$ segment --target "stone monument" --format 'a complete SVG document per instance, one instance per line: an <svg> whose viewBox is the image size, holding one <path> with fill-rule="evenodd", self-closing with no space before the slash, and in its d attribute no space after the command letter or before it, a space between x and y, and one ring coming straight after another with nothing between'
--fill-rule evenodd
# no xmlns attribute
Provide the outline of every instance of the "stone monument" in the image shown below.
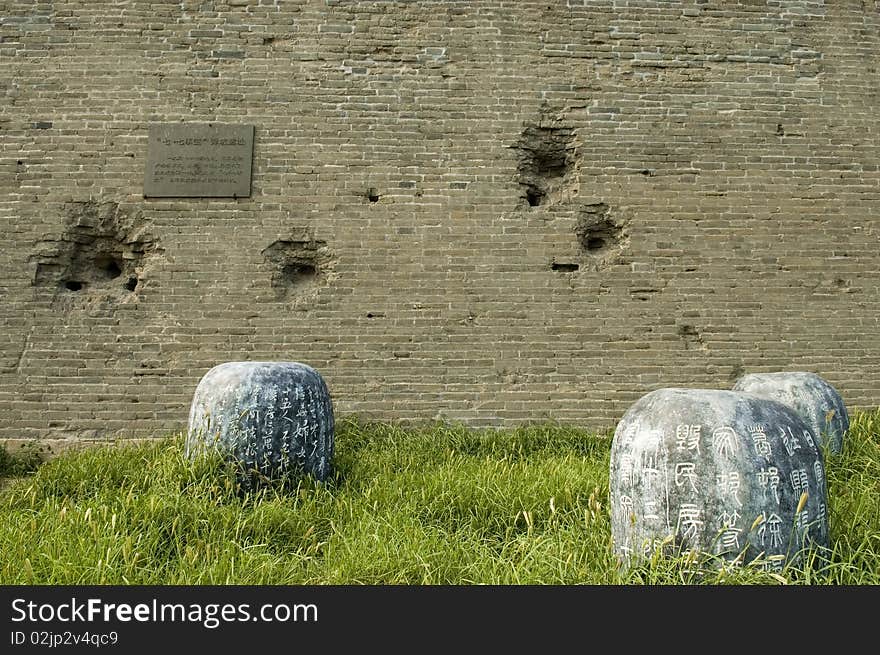
<svg viewBox="0 0 880 655"><path fill-rule="evenodd" d="M816 436L820 444L825 444L831 453L838 454L842 449L844 436L850 425L849 417L844 403L840 395L832 385L815 373L797 371L791 372L756 373L743 375L736 382L732 390L759 395L779 401L792 407L804 420Z"/></svg>
<svg viewBox="0 0 880 655"><path fill-rule="evenodd" d="M238 465L242 487L250 488L261 480L290 479L309 474L319 481L324 481L330 472L334 448L334 415L329 391L322 377L314 368L298 362L227 362L211 368L198 383L190 409L186 453L190 459L210 450L216 450Z"/></svg>
<svg viewBox="0 0 880 655"><path fill-rule="evenodd" d="M698 554L716 556L719 565L738 566L757 560L754 565L778 571L787 562L799 562L806 546L828 547L828 513L824 458L816 437L804 420L789 406L773 400L727 390L668 388L647 393L631 406L617 425L612 444L610 467L611 514L613 550L624 566L652 555L659 548L667 555Z"/></svg>

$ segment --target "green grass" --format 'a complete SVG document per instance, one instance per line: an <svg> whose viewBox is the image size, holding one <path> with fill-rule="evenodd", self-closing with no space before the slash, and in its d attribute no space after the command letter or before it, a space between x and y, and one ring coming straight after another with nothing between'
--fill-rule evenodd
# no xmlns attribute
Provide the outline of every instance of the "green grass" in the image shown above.
<svg viewBox="0 0 880 655"><path fill-rule="evenodd" d="M189 461L184 457L181 434L138 446L118 445L71 452L43 464L34 472L12 466L0 471L8 480L0 494L0 584L377 584L563 584L727 584L880 585L880 410L855 414L841 454L827 456L832 554L828 562L770 573L751 567L730 571L659 558L625 572L617 568L612 553L608 502L610 437L552 424L508 430L475 430L449 425L413 427L342 420L337 424L334 475L323 484L306 478L290 488L268 488L243 496L236 493L233 473L214 460Z"/></svg>
<svg viewBox="0 0 880 655"><path fill-rule="evenodd" d="M14 455L10 454L5 448L0 448L0 482L5 478L22 476L32 473L39 467L42 461L40 456L36 449L30 448L22 448L19 452Z"/></svg>

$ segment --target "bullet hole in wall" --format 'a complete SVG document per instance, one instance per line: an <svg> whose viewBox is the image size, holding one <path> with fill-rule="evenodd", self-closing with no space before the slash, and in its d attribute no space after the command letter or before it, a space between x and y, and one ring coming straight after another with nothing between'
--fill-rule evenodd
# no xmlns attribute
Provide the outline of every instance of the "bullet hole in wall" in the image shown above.
<svg viewBox="0 0 880 655"><path fill-rule="evenodd" d="M161 251L153 238L145 234L142 218L137 211L125 210L115 202L66 202L62 209L63 232L57 237L44 239L38 244L36 253L30 256L29 261L36 264L32 286L52 292L52 305L64 311L100 305L112 310L113 303L126 302L134 298L142 270L151 256Z"/></svg>
<svg viewBox="0 0 880 655"><path fill-rule="evenodd" d="M96 260L96 264L101 272L102 272L107 279L117 279L122 273L122 269L120 263L108 255L107 257L103 257Z"/></svg>
<svg viewBox="0 0 880 655"><path fill-rule="evenodd" d="M282 267L281 274L282 283L292 288L309 285L315 281L318 275L317 268L312 263L299 262L287 264Z"/></svg>
<svg viewBox="0 0 880 655"><path fill-rule="evenodd" d="M309 230L299 230L297 234L288 239L276 240L261 252L271 272L270 284L276 301L309 296L309 292L325 285L328 281L334 265L334 260L325 241L315 239Z"/></svg>
<svg viewBox="0 0 880 655"><path fill-rule="evenodd" d="M540 206L541 202L544 197L544 193L539 190L535 188L528 188L526 191L526 199L530 207Z"/></svg>
<svg viewBox="0 0 880 655"><path fill-rule="evenodd" d="M584 206L581 210L575 228L575 233L583 251L594 256L602 256L609 252L621 248L625 240L625 222L614 219L607 204L603 203L593 203Z"/></svg>
<svg viewBox="0 0 880 655"><path fill-rule="evenodd" d="M541 207L554 203L567 193L574 184L575 162L575 133L573 128L561 126L527 125L523 131L519 140L513 147L518 153L517 175L523 198L529 207Z"/></svg>

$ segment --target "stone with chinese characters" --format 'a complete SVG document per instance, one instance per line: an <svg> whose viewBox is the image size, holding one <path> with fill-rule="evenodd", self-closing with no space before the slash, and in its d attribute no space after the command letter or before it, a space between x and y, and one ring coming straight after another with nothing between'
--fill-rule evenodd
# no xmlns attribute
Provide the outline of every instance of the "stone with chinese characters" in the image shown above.
<svg viewBox="0 0 880 655"><path fill-rule="evenodd" d="M198 383L190 409L186 447L186 456L193 458L210 451L218 451L238 465L239 481L242 488L248 489L263 481L296 479L308 473L321 482L330 474L334 449L334 416L328 387L322 377L313 367L297 362L227 362L211 368Z"/></svg>
<svg viewBox="0 0 880 655"><path fill-rule="evenodd" d="M804 419L820 442L826 446L830 453L839 454L842 450L844 437L850 426L848 413L841 396L830 383L815 373L802 371L758 373L747 374L739 378L734 385L733 390L764 396L784 403L790 406Z"/></svg>
<svg viewBox="0 0 880 655"><path fill-rule="evenodd" d="M666 388L647 393L631 406L616 427L611 447L610 474L612 539L615 555L626 567L656 554L701 556L721 566L751 566L779 570L788 562L799 562L809 549L822 553L828 546L828 510L824 455L815 435L795 410L778 401L729 390Z"/></svg>

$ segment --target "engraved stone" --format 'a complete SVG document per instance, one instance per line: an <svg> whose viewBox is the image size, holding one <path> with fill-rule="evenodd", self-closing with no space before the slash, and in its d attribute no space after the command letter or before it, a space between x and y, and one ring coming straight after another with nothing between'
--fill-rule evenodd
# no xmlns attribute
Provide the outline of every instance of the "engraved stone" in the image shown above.
<svg viewBox="0 0 880 655"><path fill-rule="evenodd" d="M324 481L330 472L334 448L334 419L330 394L323 379L313 367L295 362L227 362L210 369L198 383L190 409L186 451L188 457L193 458L211 449L216 449L240 466L240 482L243 488L250 488L260 480L293 479L309 473L319 481Z"/></svg>
<svg viewBox="0 0 880 655"><path fill-rule="evenodd" d="M626 566L642 561L660 549L663 555L699 554L714 557L718 565L728 567L748 564L774 570L781 569L785 563L801 561L805 547L816 546L818 551L828 547L828 509L824 457L813 432L791 407L770 399L727 390L668 388L652 391L633 403L616 427L612 444L610 466L611 522L614 555Z"/></svg>
<svg viewBox="0 0 880 655"><path fill-rule="evenodd" d="M758 373L743 375L736 382L732 390L750 393L773 399L790 406L804 419L821 444L826 445L831 453L837 454L841 452L844 438L850 424L848 413L840 395L832 385L814 372L790 372Z"/></svg>
<svg viewBox="0 0 880 655"><path fill-rule="evenodd" d="M148 151L144 182L144 197L248 197L251 193L251 177L254 127L250 125L207 123L202 124L184 123L150 124L148 139Z"/></svg>

